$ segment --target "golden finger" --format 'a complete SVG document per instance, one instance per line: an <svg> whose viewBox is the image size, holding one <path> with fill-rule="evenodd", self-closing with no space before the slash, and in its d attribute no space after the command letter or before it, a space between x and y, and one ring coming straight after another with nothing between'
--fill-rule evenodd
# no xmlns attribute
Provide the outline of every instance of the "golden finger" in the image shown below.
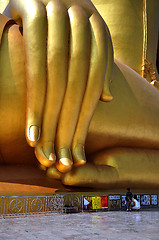
<svg viewBox="0 0 159 240"><path fill-rule="evenodd" d="M101 96L100 98L102 101L109 102L113 100L113 96L111 94L110 89L109 89L112 78L114 62L114 55L112 42L109 30L106 24L105 25L107 37L107 45L108 43L107 51L107 64L105 77L104 84Z"/></svg>
<svg viewBox="0 0 159 240"><path fill-rule="evenodd" d="M41 138L39 144L39 148L42 148L41 152L36 151L36 155L41 153L42 155L37 156L41 163L42 164L48 167L54 163L51 156L55 157L54 146L55 136L59 115L63 100L64 94L66 89L67 81L68 55L68 44L69 22L68 14L67 10L61 1L55 0L48 3L46 7L47 11L48 25L48 31L47 54L47 83L46 100L44 110L42 130Z"/></svg>
<svg viewBox="0 0 159 240"><path fill-rule="evenodd" d="M75 133L73 140L72 148L72 152L74 160L76 166L83 165L86 161L84 154L84 146L90 122L102 92L105 75L106 68L107 64L107 53L108 49L107 38L107 34L105 28L105 23L96 12L90 18L91 30L92 34L91 43L91 53L90 66L88 78L87 86L80 113Z"/></svg>
<svg viewBox="0 0 159 240"><path fill-rule="evenodd" d="M69 149L70 149L71 144L78 118L83 98L85 91L88 74L90 53L90 26L87 14L81 7L77 6L73 6L68 10L70 21L70 52L69 56L70 58L69 62L68 77L68 82L63 104L60 116L56 138L56 147L59 160L57 167L60 171L64 172L69 170L73 164L71 154Z"/></svg>
<svg viewBox="0 0 159 240"><path fill-rule="evenodd" d="M42 114L44 104L46 87L46 38L47 22L45 6L39 1L31 0L26 0L22 1L18 0L13 0L11 3L11 7L12 15L15 21L19 23L22 23L23 27L23 32L25 44L25 50L27 66L26 72L27 84L27 105L26 110L27 108L26 119L26 138L30 146L35 147L40 137Z"/></svg>

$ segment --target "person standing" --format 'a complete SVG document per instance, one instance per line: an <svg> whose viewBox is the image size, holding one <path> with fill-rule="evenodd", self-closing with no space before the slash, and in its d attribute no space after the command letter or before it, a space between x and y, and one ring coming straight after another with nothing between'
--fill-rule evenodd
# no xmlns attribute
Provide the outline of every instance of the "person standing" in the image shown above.
<svg viewBox="0 0 159 240"><path fill-rule="evenodd" d="M127 211L131 211L131 204L133 195L132 194L130 191L130 188L127 188L126 199L126 203Z"/></svg>

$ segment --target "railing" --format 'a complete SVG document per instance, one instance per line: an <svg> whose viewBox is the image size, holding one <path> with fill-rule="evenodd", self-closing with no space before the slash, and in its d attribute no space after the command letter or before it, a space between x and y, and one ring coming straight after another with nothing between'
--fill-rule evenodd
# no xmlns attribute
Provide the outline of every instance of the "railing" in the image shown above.
<svg viewBox="0 0 159 240"><path fill-rule="evenodd" d="M0 215L3 216L27 215L34 214L40 214L57 213L61 213L63 212L64 200L64 196L60 194L54 194L56 195L34 196L4 196L0 197Z"/></svg>
<svg viewBox="0 0 159 240"><path fill-rule="evenodd" d="M64 205L70 205L75 207L78 208L78 211L82 211L83 209L83 195L79 194L75 193L77 194L72 193L70 194L65 194L64 197Z"/></svg>
<svg viewBox="0 0 159 240"><path fill-rule="evenodd" d="M0 196L0 216L2 217L21 216L41 214L62 213L76 212L89 211L110 210L124 210L125 204L125 195L115 194L116 195L97 194L85 193L87 194L75 193L66 193L62 194L45 195L39 196ZM159 194L150 194L144 195L139 193L137 196L141 204L141 209L143 208L147 209L150 208L154 208L159 209ZM91 202L89 208L84 206L84 198Z"/></svg>

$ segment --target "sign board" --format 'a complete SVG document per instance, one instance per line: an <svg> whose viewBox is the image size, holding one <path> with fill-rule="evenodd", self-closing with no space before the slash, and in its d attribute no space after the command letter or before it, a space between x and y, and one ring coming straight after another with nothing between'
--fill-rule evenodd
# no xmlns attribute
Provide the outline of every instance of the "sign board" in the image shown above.
<svg viewBox="0 0 159 240"><path fill-rule="evenodd" d="M83 199L83 206L84 210L103 210L108 208L108 197L106 196L84 196Z"/></svg>
<svg viewBox="0 0 159 240"><path fill-rule="evenodd" d="M141 195L140 197L141 205L144 206L150 206L150 195L148 194L144 194L146 195Z"/></svg>
<svg viewBox="0 0 159 240"><path fill-rule="evenodd" d="M152 194L151 197L151 205L157 206L158 204L158 198L157 194Z"/></svg>
<svg viewBox="0 0 159 240"><path fill-rule="evenodd" d="M120 200L120 195L109 195L109 200Z"/></svg>
<svg viewBox="0 0 159 240"><path fill-rule="evenodd" d="M121 207L121 200L119 199L121 199L120 196L121 195L109 195L109 209L115 210L119 210Z"/></svg>

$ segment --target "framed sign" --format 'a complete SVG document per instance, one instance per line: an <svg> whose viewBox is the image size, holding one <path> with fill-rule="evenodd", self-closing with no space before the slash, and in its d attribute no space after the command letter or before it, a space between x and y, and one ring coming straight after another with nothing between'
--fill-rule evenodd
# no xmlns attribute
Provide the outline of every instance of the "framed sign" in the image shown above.
<svg viewBox="0 0 159 240"><path fill-rule="evenodd" d="M108 209L108 197L106 196L84 196L83 199L83 209L86 210L101 210Z"/></svg>
<svg viewBox="0 0 159 240"><path fill-rule="evenodd" d="M140 199L142 207L143 206L150 206L150 195L148 194L144 195L141 195Z"/></svg>
<svg viewBox="0 0 159 240"><path fill-rule="evenodd" d="M109 195L109 209L115 210L119 210L121 207L121 200L120 195Z"/></svg>
<svg viewBox="0 0 159 240"><path fill-rule="evenodd" d="M157 206L158 204L158 198L157 194L152 194L151 197L151 205Z"/></svg>

